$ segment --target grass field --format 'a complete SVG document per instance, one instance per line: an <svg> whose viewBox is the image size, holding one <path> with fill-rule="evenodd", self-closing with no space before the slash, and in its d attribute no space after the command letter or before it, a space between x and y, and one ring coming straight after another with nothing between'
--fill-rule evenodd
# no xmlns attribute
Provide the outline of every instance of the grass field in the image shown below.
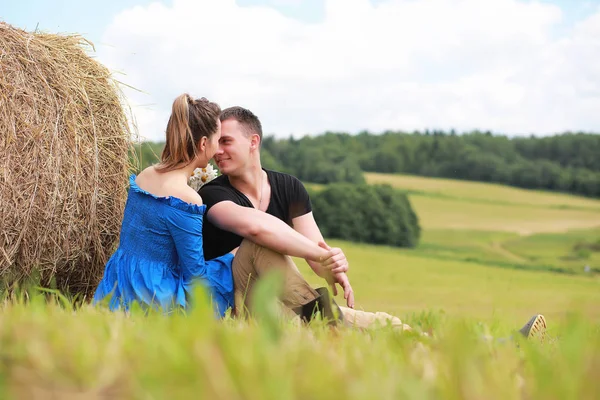
<svg viewBox="0 0 600 400"><path fill-rule="evenodd" d="M267 299L276 290L268 279L261 285L257 319L215 321L206 305L200 301L187 315L145 315L137 309L127 316L86 305L74 309L68 300L52 295L50 302L35 294L28 298L5 298L0 306L0 398L122 399L336 399L597 399L600 394L600 256L594 245L600 238L600 201L469 182L368 174L369 182L386 182L410 192L410 199L420 218L423 231L420 245L412 250L328 240L328 243L343 248L351 264L350 275L359 309L389 312L414 327L414 332L398 332L388 327L363 331L348 328L332 329L317 323L305 328L279 319ZM536 340L523 341L518 335L505 341L534 313L543 313L548 319L548 334L543 344ZM322 285L302 260L296 264L314 286Z"/></svg>
<svg viewBox="0 0 600 400"><path fill-rule="evenodd" d="M452 317L469 316L485 322L500 321L510 326L516 326L535 313L542 313L552 320L563 319L569 312L578 311L600 324L600 279L583 276L574 276L543 271L521 270L490 265L478 262L466 262L451 258L431 257L419 250L402 250L332 241L329 245L336 245L344 249L351 263L351 281L356 294L356 308L390 312L405 319L424 310L442 311ZM314 285L320 284L303 261L297 263L302 271Z"/></svg>
<svg viewBox="0 0 600 400"><path fill-rule="evenodd" d="M569 208L576 209L590 209L600 213L600 200L590 199L568 194L521 189L497 184L415 176L372 173L365 173L368 183L385 183L423 195L450 198L473 202L486 202L498 204L528 205L538 207L544 207L565 209Z"/></svg>
<svg viewBox="0 0 600 400"><path fill-rule="evenodd" d="M370 183L386 183L409 192L409 198L419 217L424 232L418 252L449 259L479 262L492 265L531 269L583 273L586 265L600 273L600 251L591 251L589 247L600 247L600 200L584 198L565 194L527 190L492 184L400 175L390 175L369 173L366 180Z"/></svg>

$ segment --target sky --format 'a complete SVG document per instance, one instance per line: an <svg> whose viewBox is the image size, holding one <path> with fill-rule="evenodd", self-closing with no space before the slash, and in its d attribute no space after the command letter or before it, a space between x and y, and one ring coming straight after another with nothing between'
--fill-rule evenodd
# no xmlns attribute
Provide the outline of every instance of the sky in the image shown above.
<svg viewBox="0 0 600 400"><path fill-rule="evenodd" d="M0 20L22 29L64 34L77 33L94 43L95 49L90 55L110 68L117 80L136 89L123 88L142 139L162 141L174 98L184 92L218 102L222 108L238 105L248 108L260 117L265 133L285 137L336 131L355 133L365 130L376 133L391 130L453 129L460 133L477 129L508 135L547 135L567 131L600 132L600 1L554 0L175 0L163 1L129 0L82 1L0 0Z"/></svg>

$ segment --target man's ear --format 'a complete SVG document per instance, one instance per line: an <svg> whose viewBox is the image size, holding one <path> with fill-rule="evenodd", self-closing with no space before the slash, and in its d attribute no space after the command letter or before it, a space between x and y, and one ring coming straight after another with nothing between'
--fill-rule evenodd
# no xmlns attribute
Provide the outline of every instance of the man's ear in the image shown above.
<svg viewBox="0 0 600 400"><path fill-rule="evenodd" d="M251 147L252 149L256 149L259 148L260 144L260 138L258 134L253 134L251 137Z"/></svg>

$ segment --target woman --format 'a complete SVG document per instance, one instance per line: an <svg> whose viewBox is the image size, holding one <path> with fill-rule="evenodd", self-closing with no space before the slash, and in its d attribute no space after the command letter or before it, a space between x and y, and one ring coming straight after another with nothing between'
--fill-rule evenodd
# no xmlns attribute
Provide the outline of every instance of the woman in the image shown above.
<svg viewBox="0 0 600 400"><path fill-rule="evenodd" d="M166 131L166 142L159 164L145 169L138 176L132 175L121 229L119 246L107 263L103 277L94 295L94 303L110 296L109 306L112 311L120 308L128 310L133 301L167 311L178 306L186 308L193 284L202 283L209 291L218 316L223 316L227 309L234 306L234 293L232 271L232 263L236 250L209 261L204 260L202 241L203 216L206 208L199 194L188 185L188 179L196 168L205 168L217 150L220 136L220 107L204 98L194 99L187 94L183 94L175 99ZM331 256L330 252L315 245L314 254L324 261ZM273 259L281 259L283 255L273 255Z"/></svg>
<svg viewBox="0 0 600 400"><path fill-rule="evenodd" d="M130 186L122 223L119 246L106 265L103 277L94 295L94 303L110 295L109 307L113 310L120 308L127 310L133 301L167 310L177 306L186 307L192 285L199 281L208 287L218 312L220 316L233 303L231 269L234 252L205 263L202 250L202 225L205 208L200 197L187 183L195 168L206 166L218 148L220 133L220 107L204 98L194 99L187 94L183 94L175 99L166 131L166 141L160 164L144 169L138 176L130 175Z"/></svg>

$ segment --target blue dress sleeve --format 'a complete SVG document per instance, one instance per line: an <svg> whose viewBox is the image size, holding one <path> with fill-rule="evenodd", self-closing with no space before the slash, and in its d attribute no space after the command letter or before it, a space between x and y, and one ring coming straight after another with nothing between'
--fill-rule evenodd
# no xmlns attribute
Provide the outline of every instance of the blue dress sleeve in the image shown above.
<svg viewBox="0 0 600 400"><path fill-rule="evenodd" d="M172 209L165 217L170 234L171 232L179 259L180 272L186 282L193 277L204 277L206 274L206 264L203 253L202 232L203 215L199 214L193 214L180 210Z"/></svg>
<svg viewBox="0 0 600 400"><path fill-rule="evenodd" d="M205 261L203 249L203 235L202 231L203 215L189 213L178 209L174 209L165 216L168 228L174 242L179 259L180 275L180 281L185 291L189 294L194 283L200 278L209 286L211 294L220 315L228 308L233 306L233 280L231 269L234 256L229 253L209 261Z"/></svg>

